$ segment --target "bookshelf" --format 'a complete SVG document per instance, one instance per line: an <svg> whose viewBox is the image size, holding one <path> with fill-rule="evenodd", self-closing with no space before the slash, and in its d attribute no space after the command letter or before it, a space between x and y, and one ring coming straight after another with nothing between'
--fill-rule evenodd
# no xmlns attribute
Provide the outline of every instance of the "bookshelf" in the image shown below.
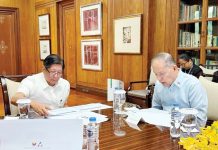
<svg viewBox="0 0 218 150"><path fill-rule="evenodd" d="M176 44L177 56L182 53L189 53L197 65L201 64L212 65L218 65L218 0L178 0L178 11L177 34L177 42Z"/></svg>

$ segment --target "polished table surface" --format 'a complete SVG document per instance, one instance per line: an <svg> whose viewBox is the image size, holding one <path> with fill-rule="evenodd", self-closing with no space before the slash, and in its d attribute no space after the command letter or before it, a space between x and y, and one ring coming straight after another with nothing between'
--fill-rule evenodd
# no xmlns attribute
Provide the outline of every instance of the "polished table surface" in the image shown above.
<svg viewBox="0 0 218 150"><path fill-rule="evenodd" d="M173 140L171 139L169 134L169 130L164 130L162 131L158 128L156 126L144 123L139 123L138 127L142 130L141 131L131 128L127 125L125 121L119 121L122 127L120 128L126 132L126 136L119 137L114 134L113 127L115 122L113 120L114 115L112 109L108 109L104 110L101 110L101 113L108 116L110 119L106 122L101 123L100 128L100 138L99 136L100 144L100 150L110 150L114 149L119 150L143 150L148 149L159 150L174 150L179 149L178 141L177 140Z"/></svg>

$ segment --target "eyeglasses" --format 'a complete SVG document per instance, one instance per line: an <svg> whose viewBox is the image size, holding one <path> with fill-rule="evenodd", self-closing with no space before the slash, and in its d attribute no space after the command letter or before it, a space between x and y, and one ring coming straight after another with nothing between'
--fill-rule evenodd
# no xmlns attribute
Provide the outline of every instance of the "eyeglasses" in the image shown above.
<svg viewBox="0 0 218 150"><path fill-rule="evenodd" d="M47 72L48 70L49 75L53 77L53 76L57 75L58 77L62 76L62 72L58 71L49 71L46 67Z"/></svg>
<svg viewBox="0 0 218 150"><path fill-rule="evenodd" d="M180 66L184 66L189 62L187 61L185 62L180 64Z"/></svg>
<svg viewBox="0 0 218 150"><path fill-rule="evenodd" d="M156 75L157 78L160 79L164 78L169 74L170 70L170 68L167 68L167 70L166 68L164 72L160 72L157 74Z"/></svg>

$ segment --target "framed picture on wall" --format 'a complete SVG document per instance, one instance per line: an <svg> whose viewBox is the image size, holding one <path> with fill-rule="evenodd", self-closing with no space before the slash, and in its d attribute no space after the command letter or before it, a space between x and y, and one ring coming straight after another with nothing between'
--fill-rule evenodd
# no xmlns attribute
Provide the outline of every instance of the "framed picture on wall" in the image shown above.
<svg viewBox="0 0 218 150"><path fill-rule="evenodd" d="M102 70L102 44L101 39L92 39L90 40L82 40L81 43L81 49L82 63L82 67L83 69L96 70Z"/></svg>
<svg viewBox="0 0 218 150"><path fill-rule="evenodd" d="M141 52L141 14L137 15L126 16L121 18L114 19L114 53L123 53L136 54L140 54Z"/></svg>
<svg viewBox="0 0 218 150"><path fill-rule="evenodd" d="M50 55L50 50L51 52L50 47L50 40L46 40L42 39L44 40L39 40L39 44L40 54L40 59L43 60L49 55Z"/></svg>
<svg viewBox="0 0 218 150"><path fill-rule="evenodd" d="M92 4L88 5L82 6L80 8L80 18L81 30L81 34L82 36L95 35L101 35L102 33L102 6L101 2Z"/></svg>
<svg viewBox="0 0 218 150"><path fill-rule="evenodd" d="M39 30L39 36L50 36L50 22L49 17L50 19L49 14L45 14L43 15L38 16Z"/></svg>

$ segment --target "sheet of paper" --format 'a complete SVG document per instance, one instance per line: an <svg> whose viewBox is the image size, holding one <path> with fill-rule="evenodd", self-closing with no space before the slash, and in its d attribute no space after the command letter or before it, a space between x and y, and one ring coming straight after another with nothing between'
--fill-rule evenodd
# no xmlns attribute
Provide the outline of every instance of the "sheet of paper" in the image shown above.
<svg viewBox="0 0 218 150"><path fill-rule="evenodd" d="M82 111L80 112L73 112L60 115L54 116L48 116L48 119L81 119L83 120L83 124L86 125L89 123L89 118L92 117L96 117L96 122L99 123L104 122L108 120L107 116L93 112L89 111Z"/></svg>
<svg viewBox="0 0 218 150"><path fill-rule="evenodd" d="M134 109L127 111L126 113L128 116L126 120L126 122L136 125L138 124L141 119L141 117L140 110Z"/></svg>
<svg viewBox="0 0 218 150"><path fill-rule="evenodd" d="M137 126L139 125L129 122L126 120L126 122L128 125L130 127L137 130L141 131L141 129Z"/></svg>
<svg viewBox="0 0 218 150"><path fill-rule="evenodd" d="M142 109L140 112L142 119L142 121L147 122L147 123L159 126L170 127L170 122L171 120L170 113L166 111L160 110L154 108L150 108L148 109Z"/></svg>
<svg viewBox="0 0 218 150"><path fill-rule="evenodd" d="M80 105L71 107L67 107L56 109L50 110L48 111L49 115L61 115L66 113L77 112L90 110L88 111L91 111L105 109L112 108L111 106L99 103L89 103L91 104Z"/></svg>
<svg viewBox="0 0 218 150"><path fill-rule="evenodd" d="M91 111L104 109L113 108L111 106L99 103L92 103L83 105L75 106L73 107L77 109L80 111L87 111L87 110Z"/></svg>
<svg viewBox="0 0 218 150"><path fill-rule="evenodd" d="M18 120L20 118L18 117L6 116L5 115L4 120Z"/></svg>

